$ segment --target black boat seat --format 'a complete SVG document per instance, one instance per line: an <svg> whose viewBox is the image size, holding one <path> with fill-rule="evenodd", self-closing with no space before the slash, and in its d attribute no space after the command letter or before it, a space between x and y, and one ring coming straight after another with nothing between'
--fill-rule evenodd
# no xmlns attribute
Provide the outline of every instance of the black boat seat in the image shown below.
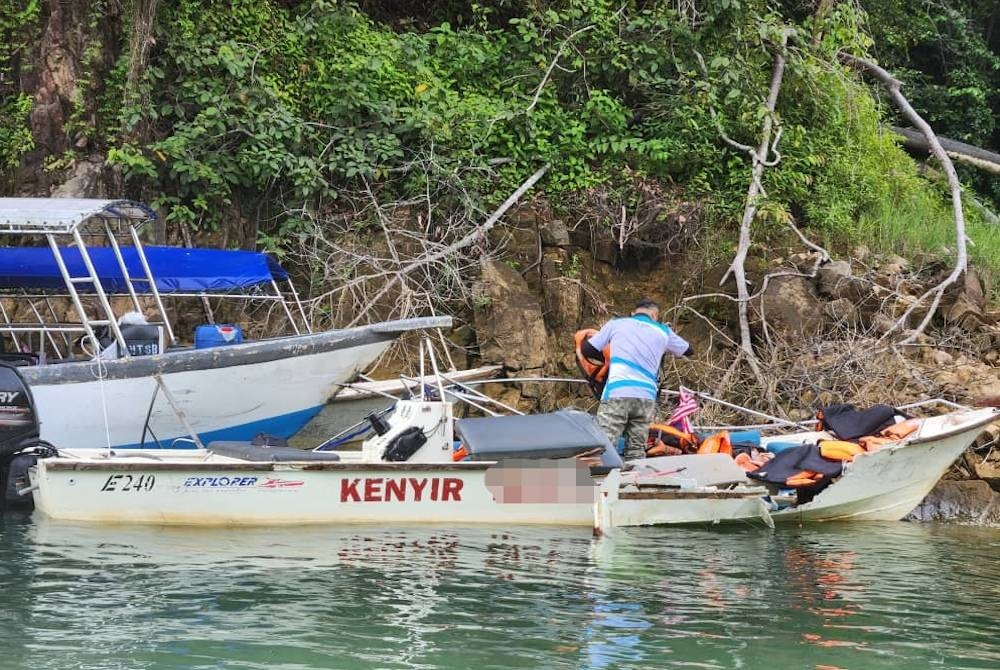
<svg viewBox="0 0 1000 670"><path fill-rule="evenodd" d="M340 461L339 456L335 453L327 451L317 452L284 446L273 446L253 445L248 442L230 441L216 441L208 444L206 448L216 454L223 456L254 462L333 461Z"/></svg>
<svg viewBox="0 0 1000 670"><path fill-rule="evenodd" d="M593 416L579 410L561 410L554 413L461 419L456 421L455 430L457 438L461 440L472 460L535 459L568 458L596 450L603 454L617 456L607 438L599 428Z"/></svg>

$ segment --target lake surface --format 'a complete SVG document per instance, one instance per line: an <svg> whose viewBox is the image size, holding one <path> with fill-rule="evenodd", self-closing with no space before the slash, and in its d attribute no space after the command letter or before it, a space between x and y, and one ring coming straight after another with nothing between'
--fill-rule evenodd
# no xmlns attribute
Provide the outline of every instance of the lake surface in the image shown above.
<svg viewBox="0 0 1000 670"><path fill-rule="evenodd" d="M1000 531L902 523L723 530L633 529L597 541L583 531L560 528L483 529L338 527L273 530L208 530L74 525L11 515L0 520L0 669L115 669L236 668L241 669L384 668L795 668L821 669L1000 668Z"/></svg>

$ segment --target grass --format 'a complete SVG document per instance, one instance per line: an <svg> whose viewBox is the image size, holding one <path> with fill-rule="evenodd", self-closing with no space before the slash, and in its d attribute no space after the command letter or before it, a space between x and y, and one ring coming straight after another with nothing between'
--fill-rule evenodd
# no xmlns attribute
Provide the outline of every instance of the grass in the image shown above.
<svg viewBox="0 0 1000 670"><path fill-rule="evenodd" d="M867 243L876 251L907 256L930 254L953 258L956 250L953 210L932 192L916 194L909 198L891 203L884 203L879 207L860 216L854 236L858 241ZM967 236L971 239L968 250L972 264L994 275L1000 275L1000 225L987 223L978 212L966 206L964 210Z"/></svg>

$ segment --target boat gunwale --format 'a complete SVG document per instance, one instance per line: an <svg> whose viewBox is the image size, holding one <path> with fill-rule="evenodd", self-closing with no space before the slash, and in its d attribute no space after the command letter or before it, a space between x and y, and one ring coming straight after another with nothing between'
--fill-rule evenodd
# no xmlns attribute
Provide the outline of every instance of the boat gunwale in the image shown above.
<svg viewBox="0 0 1000 670"><path fill-rule="evenodd" d="M635 491L621 490L618 494L619 500L671 500L675 499L682 500L692 499L696 500L709 499L759 499L766 495L766 490L762 488L756 491L743 491L721 490L716 491L701 489L692 490L687 489L652 491Z"/></svg>
<svg viewBox="0 0 1000 670"><path fill-rule="evenodd" d="M163 472L167 471L188 472L259 471L359 471L404 472L414 471L421 472L440 470L473 472L486 470L496 465L499 461L476 461L429 463L385 462L332 461L327 462L305 461L260 462L242 461L223 462L217 461L138 461L131 458L119 461L114 459L100 461L72 456L61 456L53 458L40 459L38 464L44 464L47 471L109 471L119 472L146 471Z"/></svg>
<svg viewBox="0 0 1000 670"><path fill-rule="evenodd" d="M992 423L1000 421L1000 408L973 410L971 414L990 411L989 415L970 423L932 435L902 441L897 444L890 444L875 452L867 452L863 455L872 455L884 452L893 452L911 446L921 445L952 437L974 429L980 429ZM956 412L948 414L958 414L963 412ZM949 416L947 414L938 416Z"/></svg>
<svg viewBox="0 0 1000 670"><path fill-rule="evenodd" d="M42 366L26 366L18 369L29 385L93 382L95 366L99 365L104 380L127 379L163 374L240 366L274 361L294 356L305 356L394 340L402 333L430 328L450 327L452 317L442 316L400 320L308 334L290 335L209 348L182 348L148 356L135 356L110 360L88 360L57 362Z"/></svg>

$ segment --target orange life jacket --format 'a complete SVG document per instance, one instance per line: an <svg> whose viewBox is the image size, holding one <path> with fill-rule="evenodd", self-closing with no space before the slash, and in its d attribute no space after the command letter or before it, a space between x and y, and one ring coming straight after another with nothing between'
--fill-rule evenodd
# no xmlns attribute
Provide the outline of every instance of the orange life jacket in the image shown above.
<svg viewBox="0 0 1000 670"><path fill-rule="evenodd" d="M820 482L825 477L820 473L808 470L804 470L787 478L785 483L787 487L796 488L800 488L812 486Z"/></svg>
<svg viewBox="0 0 1000 670"><path fill-rule="evenodd" d="M911 418L890 426L881 431L880 436L887 438L901 439L906 437L917 430L921 424L921 419Z"/></svg>
<svg viewBox="0 0 1000 670"><path fill-rule="evenodd" d="M824 458L832 460L847 461L852 461L856 455L864 453L865 449L859 445L852 442L837 440L821 440L819 443L820 455Z"/></svg>
<svg viewBox="0 0 1000 670"><path fill-rule="evenodd" d="M728 431L721 431L703 439L697 451L698 454L722 453L732 455L733 452Z"/></svg>
<svg viewBox="0 0 1000 670"><path fill-rule="evenodd" d="M611 355L610 344L602 350L603 360L596 360L585 356L582 351L582 345L599 331L593 329L581 329L574 334L576 361L590 388L597 398L601 398L607 379Z"/></svg>
<svg viewBox="0 0 1000 670"><path fill-rule="evenodd" d="M646 453L648 457L694 453L698 447L698 439L696 435L682 431L669 424L661 423L650 424L647 438Z"/></svg>

